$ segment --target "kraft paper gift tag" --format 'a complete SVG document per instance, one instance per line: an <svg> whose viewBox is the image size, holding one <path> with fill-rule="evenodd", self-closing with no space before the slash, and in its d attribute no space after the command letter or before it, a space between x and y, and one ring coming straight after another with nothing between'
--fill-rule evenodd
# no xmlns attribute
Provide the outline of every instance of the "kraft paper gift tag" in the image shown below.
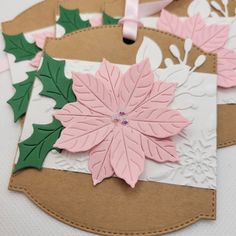
<svg viewBox="0 0 236 236"><path fill-rule="evenodd" d="M122 40L122 26L114 25L85 29L69 34L59 39L48 39L45 46L43 59L38 70L15 162L14 173L11 178L9 189L22 192L44 211L61 221L74 227L101 235L159 235L177 230L204 219L213 220L216 216L215 206L216 184L216 89L217 85L216 64L216 55L204 52L190 41L150 28L142 27L138 28L138 37L135 43L128 45ZM102 126L101 132L94 132L100 130L97 126ZM58 148L63 149L60 153Z"/></svg>

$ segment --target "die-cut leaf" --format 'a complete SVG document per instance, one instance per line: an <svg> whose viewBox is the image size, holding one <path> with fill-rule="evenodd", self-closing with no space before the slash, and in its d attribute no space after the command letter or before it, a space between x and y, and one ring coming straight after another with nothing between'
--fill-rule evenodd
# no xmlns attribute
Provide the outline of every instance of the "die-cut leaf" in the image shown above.
<svg viewBox="0 0 236 236"><path fill-rule="evenodd" d="M39 71L38 72L38 77L42 83L43 85L43 89L41 93L39 94L53 99L56 101L55 109L59 109L63 107L64 105L68 103L73 102L76 100L74 94L72 90L72 80L69 79L65 76L64 71L65 65L65 61L59 61L55 60L46 54L44 56L43 63Z"/></svg>
<svg viewBox="0 0 236 236"><path fill-rule="evenodd" d="M15 89L16 90L14 95L8 102L8 104L12 107L14 114L14 118L15 122L24 115L25 115L26 112L28 107L32 89L33 87L34 81L37 71L33 71L31 72L27 72L28 78L25 80L19 83L13 85Z"/></svg>
<svg viewBox="0 0 236 236"><path fill-rule="evenodd" d="M19 153L20 153L18 161L15 167L14 172L27 168L34 168L41 169L44 161L47 155L50 151L54 149L53 146L57 139L58 139L63 128L60 122L56 120L53 120L53 122L49 124L43 125L33 125L34 130L32 136L31 136L27 139L19 144Z"/></svg>
<svg viewBox="0 0 236 236"><path fill-rule="evenodd" d="M104 12L103 13L103 24L106 25L115 25L119 23L119 19L114 18Z"/></svg>
<svg viewBox="0 0 236 236"><path fill-rule="evenodd" d="M25 61L26 60L30 60L34 58L35 56L40 50L35 43L29 43L25 38L22 32L21 34L15 35L11 35L3 34L3 36L5 40L6 45L4 51L15 56L15 62Z"/></svg>
<svg viewBox="0 0 236 236"><path fill-rule="evenodd" d="M73 32L80 29L91 27L89 20L85 21L81 19L80 15L80 11L77 9L72 10L66 9L61 6L60 7L60 17L58 21L56 22L60 25L65 29L66 34L69 33Z"/></svg>

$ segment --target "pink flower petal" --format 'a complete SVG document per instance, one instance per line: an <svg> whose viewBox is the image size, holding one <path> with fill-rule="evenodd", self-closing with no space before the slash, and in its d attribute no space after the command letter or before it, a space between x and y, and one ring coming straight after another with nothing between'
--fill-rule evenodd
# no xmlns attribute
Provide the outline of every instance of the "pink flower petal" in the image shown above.
<svg viewBox="0 0 236 236"><path fill-rule="evenodd" d="M141 137L142 143L142 147L146 157L152 160L161 163L168 162L178 162L179 160L178 156L177 155L175 143L170 139L158 139L153 137L147 136L142 135L142 139Z"/></svg>
<svg viewBox="0 0 236 236"><path fill-rule="evenodd" d="M184 128L190 124L191 123L187 120L178 112L177 111L165 108L159 108L161 109L155 108L157 109L153 109L142 111L138 113L132 113L132 115L129 119L129 125L145 135L152 136L158 138L165 138L173 136L177 134Z"/></svg>
<svg viewBox="0 0 236 236"><path fill-rule="evenodd" d="M97 113L91 110L82 104L78 102L74 102L76 103L70 103L64 106L61 110L57 111L54 115L56 119L57 119L61 122L64 127L67 127L75 123L82 121L84 121L90 118L99 118L104 117L99 113Z"/></svg>
<svg viewBox="0 0 236 236"><path fill-rule="evenodd" d="M38 52L35 57L36 58L34 58L30 61L30 65L36 68L38 68L40 64L42 58L43 52L39 51L41 52Z"/></svg>
<svg viewBox="0 0 236 236"><path fill-rule="evenodd" d="M84 105L89 108L89 109L102 114L112 116L116 110L116 107L114 98L110 92L108 90L102 81L99 80L89 74L75 73L72 74L73 84L73 90L78 100L79 101Z"/></svg>
<svg viewBox="0 0 236 236"><path fill-rule="evenodd" d="M136 111L142 110L146 110L163 107L167 107L173 100L174 99L174 95L176 88L177 85L173 83L167 83L160 81L154 83L150 93L147 97L136 109Z"/></svg>
<svg viewBox="0 0 236 236"><path fill-rule="evenodd" d="M64 129L60 137L55 144L54 147L61 149L64 149L68 151L73 153L78 152L88 151L89 150L104 140L108 134L112 131L113 125L110 120L111 119L99 118L95 119L91 118L84 121L73 123L69 126Z"/></svg>
<svg viewBox="0 0 236 236"><path fill-rule="evenodd" d="M119 68L113 64L108 61L104 59L99 69L96 74L96 78L100 79L105 85L111 94L113 94L114 100L116 101L116 105L118 105L118 96L121 80L122 74Z"/></svg>
<svg viewBox="0 0 236 236"><path fill-rule="evenodd" d="M141 134L137 132L129 127L117 126L114 132L114 137L111 148L111 164L113 168L115 173L119 178L123 179L133 188L137 182L139 177L142 173L144 169L144 165L145 157L143 151L141 147Z"/></svg>
<svg viewBox="0 0 236 236"><path fill-rule="evenodd" d="M49 37L55 37L55 32L51 32L47 31L49 32L45 32L37 33L33 34L32 36L35 41L37 46L41 49L45 48L44 47L45 42L48 36Z"/></svg>
<svg viewBox="0 0 236 236"><path fill-rule="evenodd" d="M143 102L149 93L154 83L153 78L154 77L151 68L149 60L145 59L141 63L131 66L129 70L124 74L120 87L120 94L119 92L120 103L121 109L125 110L127 113L133 111L139 104Z"/></svg>
<svg viewBox="0 0 236 236"><path fill-rule="evenodd" d="M193 38L194 38L204 29L206 25L203 19L200 14L196 14L198 15L195 15L182 22L182 28L184 29L183 38L189 38L193 40Z"/></svg>
<svg viewBox="0 0 236 236"><path fill-rule="evenodd" d="M185 30L183 26L183 21L177 16L168 12L169 11L163 10L162 10L160 18L158 20L157 28L162 31L170 33L183 38L185 37Z"/></svg>
<svg viewBox="0 0 236 236"><path fill-rule="evenodd" d="M199 33L195 33L193 38L192 39L193 43L200 48L205 51L211 53L211 52L215 52L225 46L226 41L227 42L229 31L229 26L227 25L208 25L210 26L205 26Z"/></svg>
<svg viewBox="0 0 236 236"><path fill-rule="evenodd" d="M111 151L111 147L113 139L113 134L111 133L98 145L91 150L90 153L89 165L89 169L92 174L94 185L95 185L101 182L106 178L108 178L114 175L114 171L110 161L112 155Z"/></svg>
<svg viewBox="0 0 236 236"><path fill-rule="evenodd" d="M218 73L218 86L228 88L236 86L236 52L232 51L234 50L223 49L219 51L218 51L217 55L218 55L218 65L217 69Z"/></svg>

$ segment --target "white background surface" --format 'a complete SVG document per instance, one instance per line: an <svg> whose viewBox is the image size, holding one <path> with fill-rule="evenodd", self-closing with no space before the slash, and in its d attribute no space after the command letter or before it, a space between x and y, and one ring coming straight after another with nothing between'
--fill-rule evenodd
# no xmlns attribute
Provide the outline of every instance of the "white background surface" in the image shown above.
<svg viewBox="0 0 236 236"><path fill-rule="evenodd" d="M8 191L7 188L19 136L19 125L13 123L13 115L10 108L6 103L13 93L9 72L0 73L0 236L86 236L90 234L78 230L64 224L47 215L22 194ZM217 206L217 221L202 221L183 230L170 234L174 236L236 236L236 146L218 151L218 183ZM23 10L40 1L34 0L0 0L0 22L11 19ZM0 46L0 58L2 55L2 46ZM2 45L2 38L0 38L0 45Z"/></svg>

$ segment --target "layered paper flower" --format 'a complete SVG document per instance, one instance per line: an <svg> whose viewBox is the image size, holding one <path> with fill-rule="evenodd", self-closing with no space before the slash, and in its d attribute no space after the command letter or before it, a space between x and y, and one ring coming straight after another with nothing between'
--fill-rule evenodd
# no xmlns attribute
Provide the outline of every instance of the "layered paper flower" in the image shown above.
<svg viewBox="0 0 236 236"><path fill-rule="evenodd" d="M226 88L235 87L236 85L236 51L226 48L227 43L229 35L229 25L224 24L222 25L217 24L207 25L202 17L198 14L183 20L163 9L157 24L158 29L178 36L185 39L190 38L196 46L207 52L217 54L217 66L218 82L218 86Z"/></svg>
<svg viewBox="0 0 236 236"><path fill-rule="evenodd" d="M140 63L131 66L126 73L122 74L119 68L104 59L100 68L94 77L92 74L72 73L73 85L73 90L77 98L77 102L68 104L62 109L55 113L55 117L60 120L65 128L54 146L74 153L88 151L90 155L89 166L95 185L104 179L115 175L120 178L125 180L130 186L134 187L144 169L145 157L157 162L177 162L178 158L176 152L175 143L168 138L177 134L190 123L178 112L167 107L173 101L176 84L158 81L154 83L154 77L150 65L149 60L145 59Z"/></svg>

